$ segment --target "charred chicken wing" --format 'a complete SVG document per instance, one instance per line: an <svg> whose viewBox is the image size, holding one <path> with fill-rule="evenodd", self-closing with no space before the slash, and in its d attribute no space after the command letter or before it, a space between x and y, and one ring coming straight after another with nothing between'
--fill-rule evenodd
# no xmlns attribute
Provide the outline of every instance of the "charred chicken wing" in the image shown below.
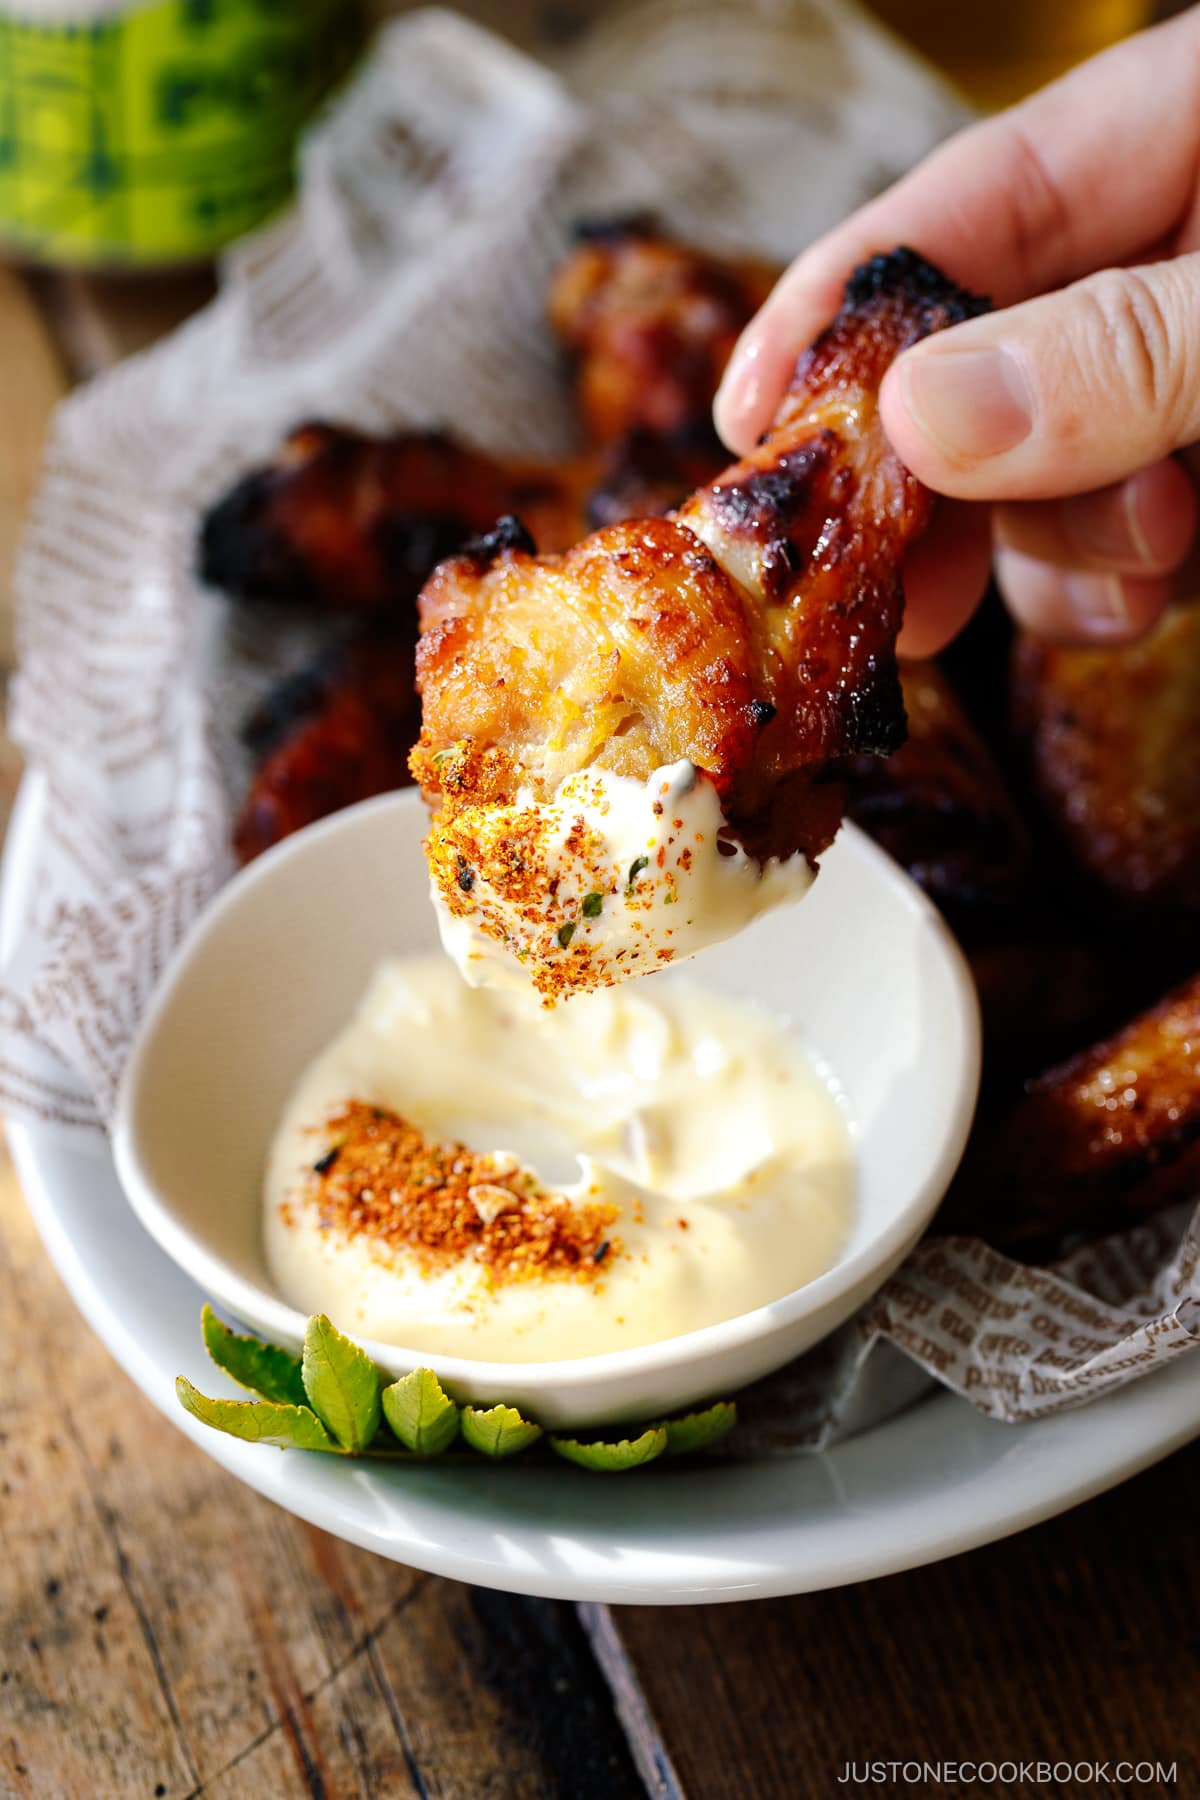
<svg viewBox="0 0 1200 1800"><path fill-rule="evenodd" d="M407 760L418 725L411 632L388 622L329 652L316 664L281 682L249 721L243 735L260 760L235 827L233 845L244 863L292 832L344 806L407 783Z"/></svg>
<svg viewBox="0 0 1200 1800"><path fill-rule="evenodd" d="M548 314L553 329L575 355L577 395L585 426L596 443L608 444L635 432L648 432L664 440L713 439L710 404L738 336L769 293L779 272L762 262L723 259L671 240L645 221L607 222L580 228L578 246L559 270L549 293Z"/></svg>
<svg viewBox="0 0 1200 1800"><path fill-rule="evenodd" d="M800 890L837 829L843 798L829 764L850 754L892 752L903 738L904 717L894 651L902 610L900 558L927 521L932 499L895 457L877 417L877 392L886 367L905 346L984 307L911 252L899 250L856 271L835 322L801 358L772 430L753 454L692 495L672 518L628 522L599 530L564 555L539 555L527 530L515 518L438 567L421 594L418 669L424 728L411 764L434 814L426 849L445 936L471 979L529 978L547 998L648 971L730 933L763 907Z"/></svg>
<svg viewBox="0 0 1200 1800"><path fill-rule="evenodd" d="M520 510L549 545L563 548L584 530L584 506L596 476L592 463L504 463L436 434L405 434L381 440L327 424L308 424L293 430L271 463L240 480L206 515L201 532L198 567L204 579L244 601L291 601L344 612L368 612L411 603L432 567L505 512Z"/></svg>
<svg viewBox="0 0 1200 1800"><path fill-rule="evenodd" d="M1166 915L1193 918L1200 912L1200 605L1174 608L1145 640L1117 649L1066 649L1024 639L1018 644L1015 669L1017 723L1028 735L1035 775L1046 806L1077 861L1117 899Z"/></svg>
<svg viewBox="0 0 1200 1800"><path fill-rule="evenodd" d="M950 682L934 662L901 664L901 684L908 724L907 740L890 758L854 757L848 769L847 814L897 859L961 929L1002 917L1022 895L1029 871L1029 848L1025 831L994 757L967 717Z"/></svg>
<svg viewBox="0 0 1200 1800"><path fill-rule="evenodd" d="M240 480L208 513L202 525L198 566L204 579L246 602L281 600L347 611L368 611L411 600L434 565L507 512L519 514L544 549L565 549L591 525L668 509L725 463L711 423L711 402L733 343L771 285L771 271L749 262L723 262L636 224L588 229L554 281L549 302L550 322L577 357L576 378L586 428L603 452L564 462L504 462L435 434L403 434L379 439L328 424L305 424L291 433L271 462Z"/></svg>
<svg viewBox="0 0 1200 1800"><path fill-rule="evenodd" d="M948 1204L946 1222L981 1226L991 1239L1008 1245L1039 1244L1081 1227L1093 1234L1144 1218L1183 1191L1193 1191L1200 1141L1200 976L1185 983L1119 1031L1037 1078L1013 1110L973 1144Z"/></svg>

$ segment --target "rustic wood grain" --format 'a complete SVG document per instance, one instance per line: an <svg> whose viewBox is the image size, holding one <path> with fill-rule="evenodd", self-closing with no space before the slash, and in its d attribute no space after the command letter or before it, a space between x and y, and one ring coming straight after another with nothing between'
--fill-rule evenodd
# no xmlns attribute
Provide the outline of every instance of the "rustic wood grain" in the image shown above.
<svg viewBox="0 0 1200 1800"><path fill-rule="evenodd" d="M17 272L0 267L0 483L0 667L10 665L13 651L11 578L20 527L31 496L50 411L69 385L61 361L26 280Z"/></svg>
<svg viewBox="0 0 1200 1800"><path fill-rule="evenodd" d="M46 1261L6 1160L0 1175L0 1391L4 1396L3 1476L0 1485L0 1793L36 1796L331 1796L530 1797L569 1794L616 1800L643 1792L573 1608L490 1595L419 1574L341 1543L262 1500L218 1468L144 1401L83 1325Z"/></svg>
<svg viewBox="0 0 1200 1800"><path fill-rule="evenodd" d="M101 373L120 359L158 340L210 299L216 288L212 270L206 268L141 277L42 270L30 278L40 307L59 345L60 355L76 381Z"/></svg>
<svg viewBox="0 0 1200 1800"><path fill-rule="evenodd" d="M743 1795L834 1794L846 1764L888 1759L916 1761L981 1759L1086 1763L1102 1759L1178 1763L1177 1793L1200 1794L1200 1552L1194 1523L1200 1514L1200 1455L1193 1446L1129 1484L1029 1533L920 1571L804 1598L692 1609L682 1623L660 1610L624 1608L615 1616L630 1672L667 1745L688 1800L739 1800ZM1095 1783L1016 1781L993 1790L1012 1796L1096 1794ZM866 1782L850 1790L865 1796L895 1795L903 1784ZM934 1791L928 1783L904 1791Z"/></svg>

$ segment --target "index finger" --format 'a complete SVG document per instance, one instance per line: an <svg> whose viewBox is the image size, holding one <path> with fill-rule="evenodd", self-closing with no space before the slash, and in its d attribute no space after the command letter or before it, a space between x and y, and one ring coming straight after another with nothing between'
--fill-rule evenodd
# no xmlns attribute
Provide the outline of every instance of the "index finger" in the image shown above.
<svg viewBox="0 0 1200 1800"><path fill-rule="evenodd" d="M715 404L716 425L727 443L744 455L768 426L792 372L796 356L837 310L844 281L854 266L881 250L909 243L962 285L991 295L999 307L1026 299L1112 263L1126 261L1157 245L1180 224L1192 201L1200 139L1200 14L1194 9L1099 55L1012 109L958 133L894 186L808 249L793 263L739 340Z"/></svg>

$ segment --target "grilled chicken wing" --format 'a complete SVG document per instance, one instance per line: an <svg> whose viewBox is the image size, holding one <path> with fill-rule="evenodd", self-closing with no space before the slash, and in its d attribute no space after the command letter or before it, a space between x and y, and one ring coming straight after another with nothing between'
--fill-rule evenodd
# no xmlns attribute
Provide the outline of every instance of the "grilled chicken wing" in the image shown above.
<svg viewBox="0 0 1200 1800"><path fill-rule="evenodd" d="M1016 723L1028 734L1037 782L1046 805L1077 861L1117 899L1162 913L1193 918L1200 912L1200 605L1175 608L1146 639L1119 649L1064 649L1025 639L1018 643L1015 666Z"/></svg>
<svg viewBox="0 0 1200 1800"><path fill-rule="evenodd" d="M411 631L389 622L328 653L316 664L279 684L243 731L245 739L261 758L235 827L234 846L241 861L247 862L292 832L335 810L409 782L407 760L418 726Z"/></svg>
<svg viewBox="0 0 1200 1800"><path fill-rule="evenodd" d="M1186 982L1119 1031L1039 1077L1007 1116L976 1138L952 1194L943 1223L969 1223L1005 1245L1041 1244L1078 1227L1097 1233L1144 1217L1188 1189L1180 1177L1194 1175L1200 1150L1200 976Z"/></svg>
<svg viewBox="0 0 1200 1800"><path fill-rule="evenodd" d="M856 757L849 764L846 812L899 862L961 929L1005 914L1021 896L1029 873L1029 845L1024 828L993 755L969 721L949 680L934 662L924 661L901 664L901 684L908 724L907 741L889 758Z"/></svg>
<svg viewBox="0 0 1200 1800"><path fill-rule="evenodd" d="M671 240L646 221L628 220L580 226L578 246L558 271L549 293L548 314L553 330L575 354L577 394L585 425L594 442L608 444L635 432L648 432L663 440L697 441L702 432L712 439L711 402L737 337L767 296L780 272L759 261L723 259Z"/></svg>
<svg viewBox="0 0 1200 1800"><path fill-rule="evenodd" d="M244 601L292 601L345 612L368 612L411 603L431 568L473 535L488 529L499 515L519 509L550 546L565 547L585 530L585 505L596 478L594 461L506 464L437 434L405 434L381 440L318 422L294 429L272 462L242 479L208 512L201 529L198 567L203 578Z"/></svg>
<svg viewBox="0 0 1200 1800"><path fill-rule="evenodd" d="M895 750L905 725L894 653L901 615L900 559L930 513L931 498L897 460L877 419L877 390L886 368L903 347L984 307L908 250L866 263L850 280L839 316L801 360L773 428L753 454L692 496L672 518L628 522L598 531L562 556L541 555L516 519L441 565L421 592L418 673L424 728L411 764L435 816L426 849L448 944L476 980L520 964L546 998L643 972L728 934L764 905L797 890L837 829L842 798L828 765L846 755Z"/></svg>

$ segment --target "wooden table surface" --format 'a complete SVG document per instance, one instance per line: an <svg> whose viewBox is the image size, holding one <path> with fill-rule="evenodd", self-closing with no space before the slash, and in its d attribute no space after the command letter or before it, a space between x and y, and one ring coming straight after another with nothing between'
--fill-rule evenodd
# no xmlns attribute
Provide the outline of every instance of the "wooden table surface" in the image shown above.
<svg viewBox="0 0 1200 1800"><path fill-rule="evenodd" d="M1064 1518L999 1545L917 1572L808 1598L682 1610L608 1609L509 1598L407 1570L355 1549L277 1510L213 1464L143 1400L75 1313L37 1240L9 1165L0 1173L0 1388L4 1450L0 1476L0 1793L25 1796L367 1797L688 1796L698 1800L943 1791L932 1778L862 1773L864 1762L980 1760L1081 1765L1123 1760L1176 1766L1175 1793L1200 1795L1200 1445ZM203 278L124 282L0 271L0 589L7 603L8 566L50 408L68 385L161 333L207 296ZM991 1786L1003 1795L1097 1793L1105 1784L1061 1772L1049 1786L1021 1775ZM17 775L15 753L0 743L0 792L10 801ZM11 659L11 629L4 623L0 654Z"/></svg>

